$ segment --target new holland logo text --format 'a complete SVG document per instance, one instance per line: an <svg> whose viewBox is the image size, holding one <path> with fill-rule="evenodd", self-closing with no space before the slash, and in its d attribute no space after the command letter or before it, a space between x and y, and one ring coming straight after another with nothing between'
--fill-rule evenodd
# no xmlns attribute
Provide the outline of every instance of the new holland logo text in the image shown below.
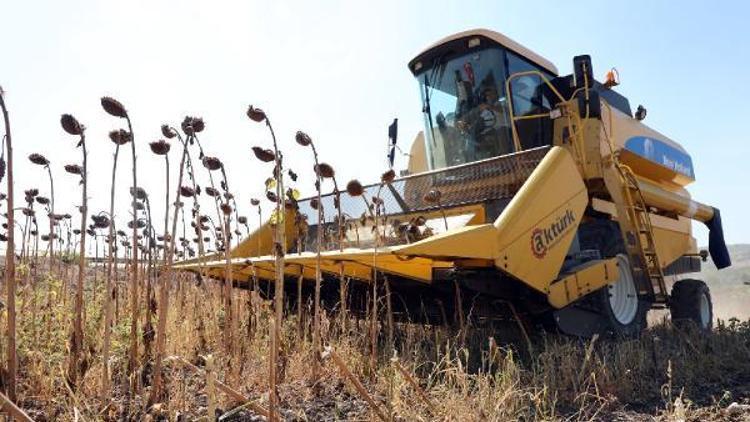
<svg viewBox="0 0 750 422"><path fill-rule="evenodd" d="M550 225L545 228L538 228L533 231L531 235L531 248L533 253L536 258L541 259L545 257L549 249L551 249L569 229L575 221L574 213L567 209L566 212Z"/></svg>

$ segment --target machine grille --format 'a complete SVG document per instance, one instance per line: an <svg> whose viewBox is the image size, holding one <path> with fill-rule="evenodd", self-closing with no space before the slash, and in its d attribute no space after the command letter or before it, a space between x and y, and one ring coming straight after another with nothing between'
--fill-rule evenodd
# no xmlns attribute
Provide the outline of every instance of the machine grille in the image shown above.
<svg viewBox="0 0 750 422"><path fill-rule="evenodd" d="M393 222L400 216L436 211L441 207L445 210L461 206L511 199L520 188L547 153L551 147L542 147L511 154L439 170L408 176L394 180L390 185L373 184L364 186L364 196L369 204L373 204L373 197L382 199L381 213ZM348 220L364 220L363 216L368 215L367 206L362 197L353 197L342 191L340 195L340 202L342 217ZM313 250L318 213L311 205L312 197L298 201L299 213L306 221L305 249ZM330 193L321 197L327 231L334 231L337 213L334 203L335 194ZM440 205L425 198L429 192L435 190L440 192Z"/></svg>

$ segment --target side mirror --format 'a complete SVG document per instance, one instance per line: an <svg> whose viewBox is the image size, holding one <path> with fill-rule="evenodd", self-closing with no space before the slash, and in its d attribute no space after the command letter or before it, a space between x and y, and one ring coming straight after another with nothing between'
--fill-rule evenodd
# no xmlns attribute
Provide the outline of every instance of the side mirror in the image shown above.
<svg viewBox="0 0 750 422"><path fill-rule="evenodd" d="M573 57L574 81L575 88L592 87L594 82L593 72L591 58L589 55L582 55Z"/></svg>

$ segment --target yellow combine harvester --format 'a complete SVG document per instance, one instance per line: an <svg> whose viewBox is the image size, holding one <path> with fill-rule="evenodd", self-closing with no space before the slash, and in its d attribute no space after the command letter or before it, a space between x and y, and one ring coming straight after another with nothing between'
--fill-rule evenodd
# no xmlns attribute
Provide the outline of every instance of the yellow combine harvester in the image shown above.
<svg viewBox="0 0 750 422"><path fill-rule="evenodd" d="M345 296L352 311L364 310L364 288L375 278L388 281L396 314L411 320L446 323L449 315L493 318L507 314L529 325L554 327L568 334L587 336L598 332L632 336L642 330L648 309L669 307L675 320L694 322L703 329L711 329L712 308L709 290L702 281L687 279L676 281L676 275L700 271L701 257L691 232L691 219L709 226L709 252L718 269L731 265L724 241L719 210L692 200L685 187L694 180L691 157L675 142L642 123L646 113L642 106L633 114L628 100L611 88L618 83L611 72L604 83L595 81L589 56L574 57L572 75L560 76L554 64L502 35L488 30L472 30L453 35L433 44L408 63L420 86L426 130L412 144L408 169L401 178L364 187L364 198L376 198L378 214L367 218L368 208L362 199L342 193L338 202L347 221L338 222L333 193L323 197L325 240L321 246L325 304L331 309ZM286 269L289 296L296 296L299 276L305 280L305 293L315 280L317 213L308 200L302 200L286 217L287 246ZM232 251L235 280L271 280L274 276L271 226L267 223ZM217 254L178 264L177 268L201 270L213 277L222 279L224 261ZM342 278L354 283L346 295L339 295ZM295 216L306 217L305 231L298 228ZM344 245L338 245L339 222L344 233Z"/></svg>

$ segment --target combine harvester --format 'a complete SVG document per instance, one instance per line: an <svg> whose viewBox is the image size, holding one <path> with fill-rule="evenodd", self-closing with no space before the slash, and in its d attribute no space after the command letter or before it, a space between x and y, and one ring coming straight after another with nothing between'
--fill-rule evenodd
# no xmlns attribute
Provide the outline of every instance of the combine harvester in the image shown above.
<svg viewBox="0 0 750 422"><path fill-rule="evenodd" d="M647 310L669 307L674 321L691 321L705 331L712 327L712 305L708 287L702 281L675 277L698 271L707 254L697 250L690 220L702 221L709 229L709 253L718 269L732 265L724 241L719 209L692 200L685 188L695 177L691 158L680 145L642 123L647 111L639 106L634 115L628 100L611 88L618 84L613 70L603 84L594 79L589 55L573 58L573 74L560 76L552 63L499 33L486 30L472 30L446 37L417 55L408 65L420 85L426 130L412 144L408 169L394 181L364 186L364 198L377 203L378 215L367 218L368 208L362 198L340 193L344 245L339 245L334 193L323 196L325 239L322 245L323 303L328 309L338 307L343 296L352 312L365 311L367 287L374 277L388 282L395 316L414 321L446 324L449 314L459 321L509 317L529 327L548 327L579 337L596 334L635 335L645 327ZM307 198L286 213L286 293L294 304L299 276L304 280L303 296L311 293L315 281L317 213ZM272 227L268 222L231 252L235 283L242 284L258 280L270 290L274 274ZM221 279L225 262L219 254L182 262L175 266ZM305 216L307 234L294 224ZM352 286L341 294L341 279Z"/></svg>

